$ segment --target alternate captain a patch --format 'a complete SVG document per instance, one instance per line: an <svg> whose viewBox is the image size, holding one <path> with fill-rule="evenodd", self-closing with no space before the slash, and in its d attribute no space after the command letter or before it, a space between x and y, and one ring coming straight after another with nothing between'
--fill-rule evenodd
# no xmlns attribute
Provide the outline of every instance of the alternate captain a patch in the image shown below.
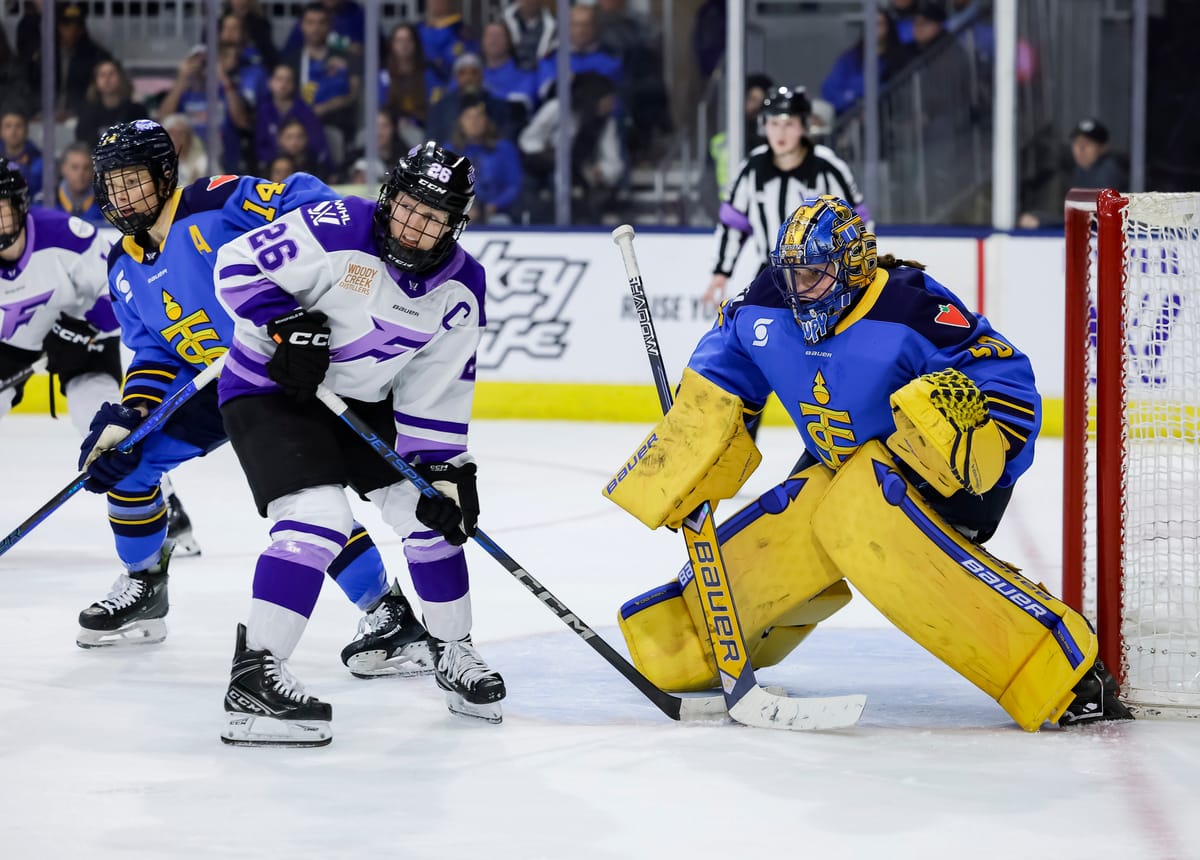
<svg viewBox="0 0 1200 860"><path fill-rule="evenodd" d="M933 320L937 323L955 327L970 328L971 323L955 305L951 304L938 304L939 312Z"/></svg>

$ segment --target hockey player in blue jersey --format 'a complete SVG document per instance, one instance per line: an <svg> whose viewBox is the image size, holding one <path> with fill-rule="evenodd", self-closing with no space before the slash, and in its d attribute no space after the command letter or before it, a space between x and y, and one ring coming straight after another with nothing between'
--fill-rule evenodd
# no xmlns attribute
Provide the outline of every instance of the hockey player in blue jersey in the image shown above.
<svg viewBox="0 0 1200 860"><path fill-rule="evenodd" d="M850 597L846 579L905 633L998 701L1020 727L1033 732L1049 721L1065 725L1091 720L1129 718L1115 681L1097 657L1097 640L1085 618L982 548L1001 520L1017 479L1029 468L1041 422L1041 404L1029 361L1017 348L916 263L877 256L874 237L845 200L829 195L807 199L780 227L770 264L739 296L723 304L716 323L694 349L674 406L647 441L656 455L634 462L611 482L605 494L649 526L676 525L701 502L733 497L760 459L742 421L775 392L800 433L805 451L788 478L724 522L717 532L753 665L775 664ZM633 599L622 607L620 624L641 669L667 689L699 689L716 684L716 665L695 589L683 589L693 575L689 565L675 582Z"/></svg>
<svg viewBox="0 0 1200 860"><path fill-rule="evenodd" d="M108 596L81 612L78 642L82 647L160 642L166 635L168 564L171 551L159 481L164 473L228 441L217 404L216 385L202 389L159 429L127 454L98 449L102 434L110 447L139 424L143 417L229 349L234 324L215 298L212 272L217 249L245 231L271 223L286 212L336 197L328 187L304 173L277 184L253 177L216 176L177 190L177 156L167 131L153 121L141 120L112 127L101 136L94 155L97 198L106 217L124 236L108 259L108 281L124 343L134 354L125 376L121 403L106 403L97 411L81 452L81 467L88 469L87 489L107 493L110 521L125 570ZM404 642L394 648L385 636L364 666L350 665L363 675L402 672L429 664L423 630L403 600L389 589L380 555L363 528L356 523L350 540L329 571L350 599L366 611L389 597L390 633L403 634Z"/></svg>
<svg viewBox="0 0 1200 860"><path fill-rule="evenodd" d="M225 422L260 512L272 522L271 543L256 563L248 624L239 626L233 668L224 704L229 718L221 738L228 743L325 744L331 739L331 706L304 693L297 681L290 695L271 695L275 713L264 714L250 705L284 668L304 630L318 596L323 570L348 537L351 515L344 485L371 500L404 542L404 552L431 639L435 676L452 713L499 723L504 680L486 664L471 641L472 613L464 544L474 532L479 511L475 464L466 447L475 381L475 353L485 325L485 272L457 242L474 199L475 174L470 161L429 141L397 161L375 202L351 197L321 209L293 212L222 247L217 264L218 295L238 322L219 389ZM445 495L431 500L402 479L312 395L323 381Z"/></svg>

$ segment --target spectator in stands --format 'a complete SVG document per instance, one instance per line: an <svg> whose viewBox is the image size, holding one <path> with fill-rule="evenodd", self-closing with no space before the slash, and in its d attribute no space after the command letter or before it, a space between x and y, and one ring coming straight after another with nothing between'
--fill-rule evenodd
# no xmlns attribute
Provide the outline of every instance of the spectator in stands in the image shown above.
<svg viewBox="0 0 1200 860"><path fill-rule="evenodd" d="M249 132L253 125L251 105L247 104L247 94L242 91L241 74L247 74L247 90L250 97L254 97L261 72L254 66L237 67L239 62L237 44L218 45L218 98L223 107L218 113L222 123L219 132L222 147L231 149L227 159L222 152L218 159L219 163L236 166L240 161L241 151L239 132L244 129ZM209 116L206 86L207 49L202 45L196 45L180 63L175 80L159 104L159 115L164 117L176 114L184 114L192 125L192 130L200 141L207 140Z"/></svg>
<svg viewBox="0 0 1200 860"><path fill-rule="evenodd" d="M346 183L357 185L367 185L367 168L368 162L365 157L359 157L352 164L346 178ZM381 159L376 162L376 166L375 177L382 178L387 172L388 166Z"/></svg>
<svg viewBox="0 0 1200 860"><path fill-rule="evenodd" d="M476 170L475 203L471 221L486 224L509 224L515 220L515 212L522 188L522 173L520 156L513 142L501 136L487 109L487 102L475 93L463 98L455 132L450 136L449 145L452 150L468 157Z"/></svg>
<svg viewBox="0 0 1200 860"><path fill-rule="evenodd" d="M821 94L833 107L836 113L843 113L858 103L863 96L865 86L864 63L864 41L861 37L855 44L839 55L821 87ZM881 9L877 15L874 44L878 60L879 80L881 84L907 64L915 55L915 49L901 41L893 18Z"/></svg>
<svg viewBox="0 0 1200 860"><path fill-rule="evenodd" d="M218 43L222 45L234 44L239 65L262 66L263 60L261 53L257 47L250 39L243 19L232 13L226 13L221 16L218 31Z"/></svg>
<svg viewBox="0 0 1200 860"><path fill-rule="evenodd" d="M379 104L385 106L396 127L397 134L406 150L425 141L425 127L428 120L429 105L442 96L444 89L443 84L425 62L424 50L416 27L410 24L401 24L393 28L388 39L389 50L381 74Z"/></svg>
<svg viewBox="0 0 1200 860"><path fill-rule="evenodd" d="M571 8L568 37L570 42L570 70L574 76L584 72L594 72L609 78L616 88L622 85L624 75L620 59L599 49L595 6L576 5ZM555 80L557 72L557 57L552 55L541 59L538 68L538 93L541 98L545 98Z"/></svg>
<svg viewBox="0 0 1200 860"><path fill-rule="evenodd" d="M520 69L530 72L536 72L540 60L557 49L557 21L541 0L513 0L503 9L502 18L510 34L515 62Z"/></svg>
<svg viewBox="0 0 1200 860"><path fill-rule="evenodd" d="M536 74L518 66L513 55L513 46L509 29L501 22L492 22L484 28L481 40L483 67L483 82L487 90L508 103L511 124L514 131L519 131L531 116L536 99Z"/></svg>
<svg viewBox="0 0 1200 860"><path fill-rule="evenodd" d="M31 193L36 193L42 190L43 161L41 150L28 139L28 117L15 107L4 106L0 111L0 145L3 149L0 156L18 169L27 182Z"/></svg>
<svg viewBox="0 0 1200 860"><path fill-rule="evenodd" d="M456 60L465 53L478 53L478 47L463 22L458 0L427 0L425 20L417 27L427 63L443 82L448 83Z"/></svg>
<svg viewBox="0 0 1200 860"><path fill-rule="evenodd" d="M80 109L75 131L75 139L94 147L101 132L114 124L130 122L149 116L144 106L132 100L132 84L126 72L117 60L109 58L99 62L94 69L93 83L89 88L84 105Z"/></svg>
<svg viewBox="0 0 1200 860"><path fill-rule="evenodd" d="M946 22L946 29L953 32L962 29L960 39L965 47L982 65L990 67L994 57L994 46L995 38L989 1L985 0L951 0L950 14ZM973 19L973 24L965 25Z"/></svg>
<svg viewBox="0 0 1200 860"><path fill-rule="evenodd" d="M328 161L320 162L309 145L308 133L303 122L294 117L282 121L277 137L277 154L289 157L297 170L309 173L324 181L330 179L332 166Z"/></svg>
<svg viewBox="0 0 1200 860"><path fill-rule="evenodd" d="M1070 138L1073 166L1068 188L1111 188L1117 190L1125 190L1128 184L1128 172L1122 160L1109 150L1109 131L1102 122L1094 118L1085 118L1074 127ZM1051 212L1023 212L1018 219L1018 227L1028 229L1059 227L1063 225L1063 212L1061 206Z"/></svg>
<svg viewBox="0 0 1200 860"><path fill-rule="evenodd" d="M910 44L915 41L914 30L915 17L918 0L890 0L889 12L895 23L900 41L905 44Z"/></svg>
<svg viewBox="0 0 1200 860"><path fill-rule="evenodd" d="M55 71L56 115L60 119L77 114L84 103L93 78L93 70L99 61L112 57L108 51L93 40L87 30L85 5L78 3L56 4L56 28L57 38ZM32 43L29 61L30 84L35 93L41 90L41 42L39 34Z"/></svg>
<svg viewBox="0 0 1200 860"><path fill-rule="evenodd" d="M623 73L618 83L620 101L630 127L638 131L627 139L630 160L636 162L652 160L659 155L658 145L672 129L671 113L663 76L662 30L650 15L628 11L625 0L596 0L597 40L600 50L618 59Z"/></svg>
<svg viewBox="0 0 1200 860"><path fill-rule="evenodd" d="M453 66L454 84L453 88L430 108L427 129L429 138L443 143L449 140L458 121L465 98L477 98L483 100L490 118L503 137L510 138L514 135L510 123L508 105L506 101L487 91L484 85L482 62L477 54L470 53L460 56Z"/></svg>
<svg viewBox="0 0 1200 860"><path fill-rule="evenodd" d="M179 186L183 187L200 178L215 172L209 170L207 151L203 140L196 132L192 120L181 112L163 116L161 124L171 138L179 160L178 168Z"/></svg>
<svg viewBox="0 0 1200 860"><path fill-rule="evenodd" d="M269 181L277 183L283 182L298 171L296 164L288 156L280 155L276 155L269 163L264 175Z"/></svg>
<svg viewBox="0 0 1200 860"><path fill-rule="evenodd" d="M221 159L222 169L229 173L251 172L256 166L254 147L257 103L266 95L266 73L261 64L248 60L243 42L221 40L218 46L218 52L220 96L225 105L221 131L222 154ZM230 17L230 21L238 20Z"/></svg>
<svg viewBox="0 0 1200 860"><path fill-rule="evenodd" d="M696 12L692 38L692 47L702 82L706 82L721 63L725 50L726 40L727 0L705 0Z"/></svg>
<svg viewBox="0 0 1200 860"><path fill-rule="evenodd" d="M749 152L767 142L763 135L759 117L765 97L774 85L769 77L760 73L748 74L745 81L744 119L743 143L745 152ZM709 142L708 152L711 162L718 196L723 198L728 190L729 180L729 163L727 134L723 130L712 136Z"/></svg>
<svg viewBox="0 0 1200 860"><path fill-rule="evenodd" d="M581 193L583 205L578 212L582 223L595 220L606 210L611 210L627 167L615 117L617 101L615 85L609 77L599 72L589 71L576 74L571 83L571 116L570 121L572 186ZM561 113L559 100L552 95L539 109L518 138L529 187L539 200L531 201L533 220L549 220L545 197L552 185L557 132Z"/></svg>
<svg viewBox="0 0 1200 860"><path fill-rule="evenodd" d="M278 153L278 136L284 123L293 119L297 120L305 127L307 141L318 163L331 163L331 156L323 127L319 119L306 102L298 96L295 69L281 63L273 71L267 85L269 97L262 99L255 112L255 152L258 164L267 166Z"/></svg>
<svg viewBox="0 0 1200 860"><path fill-rule="evenodd" d="M231 15L237 17L240 21L249 45L258 56L258 62L267 69L273 69L279 62L279 53L273 41L271 25L263 11L259 0L231 0L223 10L223 15Z"/></svg>
<svg viewBox="0 0 1200 860"><path fill-rule="evenodd" d="M401 146L396 134L395 126L386 110L379 110L375 127L377 141L378 157L386 165L391 165L412 146ZM365 157L366 153L365 138L366 130L359 135L357 145L348 153L342 171L351 183L359 181L352 178L355 171L354 165L361 160L365 166ZM382 177L384 170L376 175Z"/></svg>
<svg viewBox="0 0 1200 860"><path fill-rule="evenodd" d="M59 163L60 182L52 199L48 203L41 194L35 198L35 204L62 211L99 226L108 224L96 201L93 186L93 169L91 148L84 142L76 141L69 144L64 150Z"/></svg>
<svg viewBox="0 0 1200 860"><path fill-rule="evenodd" d="M300 95L308 103L326 128L327 137L331 137L331 130L339 136L339 142L352 139L357 125L356 103L361 89L361 71L357 62L352 63L348 55L335 51L329 44L331 22L329 9L321 3L314 2L306 5L300 21L304 44L287 54L284 60L296 70ZM344 146L335 144L331 138L330 147L340 154Z"/></svg>
<svg viewBox="0 0 1200 860"><path fill-rule="evenodd" d="M320 4L326 9L329 23L329 30L327 36L327 44L337 54L351 58L361 58L365 36L365 14L362 6L353 0L321 0ZM303 18L294 26L285 43L283 50L284 54L296 52L304 46L306 39L304 34Z"/></svg>
<svg viewBox="0 0 1200 860"><path fill-rule="evenodd" d="M34 105L34 95L29 89L27 69L13 50L4 28L0 27L0 90L6 103L25 112L32 112Z"/></svg>

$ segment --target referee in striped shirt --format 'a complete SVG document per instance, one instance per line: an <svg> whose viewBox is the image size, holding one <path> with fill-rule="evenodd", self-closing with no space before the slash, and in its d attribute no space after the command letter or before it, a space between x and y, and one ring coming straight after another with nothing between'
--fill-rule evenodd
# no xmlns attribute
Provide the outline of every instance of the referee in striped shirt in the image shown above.
<svg viewBox="0 0 1200 860"><path fill-rule="evenodd" d="M807 197L830 193L850 202L865 223L870 220L862 196L847 165L829 147L813 144L805 132L812 105L803 88L779 87L770 92L764 101L760 117L768 143L753 149L742 164L725 201L721 204L717 229L718 250L711 281L702 301L715 309L724 300L728 280L744 243L752 234L761 272L766 266L779 228Z"/></svg>

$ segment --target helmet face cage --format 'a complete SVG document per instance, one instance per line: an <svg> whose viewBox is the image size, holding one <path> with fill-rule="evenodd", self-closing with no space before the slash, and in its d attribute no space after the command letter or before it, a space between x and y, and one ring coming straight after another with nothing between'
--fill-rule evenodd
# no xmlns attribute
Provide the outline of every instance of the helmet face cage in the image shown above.
<svg viewBox="0 0 1200 860"><path fill-rule="evenodd" d="M374 219L376 241L380 255L387 262L404 271L421 274L436 268L452 253L458 239L469 220L468 213L474 201L475 172L470 160L430 141L413 149L398 161L381 188ZM439 210L440 215L429 217L418 212L415 203ZM430 247L422 248L432 238L436 239Z"/></svg>
<svg viewBox="0 0 1200 860"><path fill-rule="evenodd" d="M94 173L93 185L98 205L107 220L125 235L133 236L148 230L155 222L178 183L178 158L171 138L163 127L149 119L114 125L103 133L93 155ZM135 172L139 168L147 171L150 182L139 182Z"/></svg>
<svg viewBox="0 0 1200 860"><path fill-rule="evenodd" d="M0 201L7 200L10 204L11 221L7 218L0 222L0 251L7 249L17 242L23 233L30 204L30 196L27 182L16 166L0 160Z"/></svg>
<svg viewBox="0 0 1200 860"><path fill-rule="evenodd" d="M846 202L832 195L806 200L780 228L775 248L770 257L775 280L802 331L806 342L816 344L830 335L836 325L874 278L877 266L875 237L865 227L861 219Z"/></svg>

